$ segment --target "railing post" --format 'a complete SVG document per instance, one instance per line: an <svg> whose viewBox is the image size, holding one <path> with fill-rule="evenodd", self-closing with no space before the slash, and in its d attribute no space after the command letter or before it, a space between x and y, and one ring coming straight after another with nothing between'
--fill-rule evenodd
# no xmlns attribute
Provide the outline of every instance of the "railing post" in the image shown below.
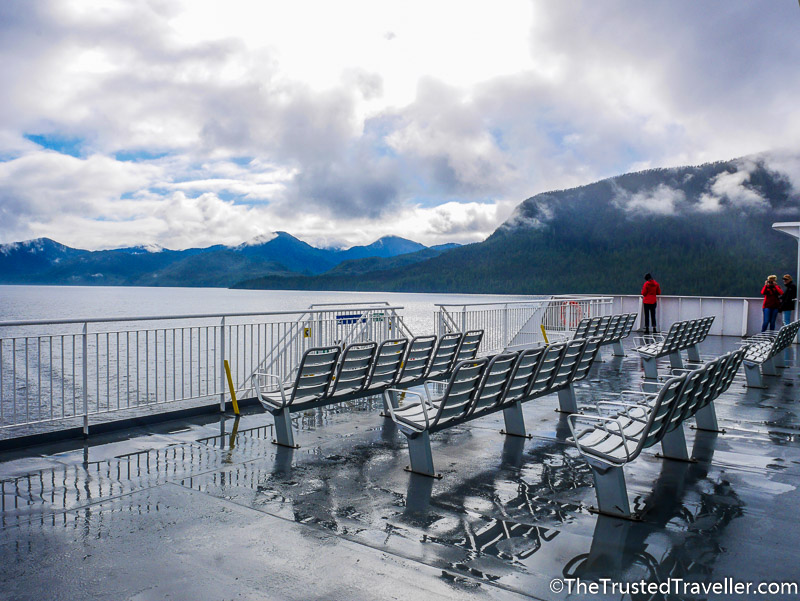
<svg viewBox="0 0 800 601"><path fill-rule="evenodd" d="M89 433L88 402L88 323L84 322L82 333L82 367L83 421L83 433L84 437L88 437Z"/></svg>
<svg viewBox="0 0 800 601"><path fill-rule="evenodd" d="M743 299L743 306L742 325L741 336L744 337L747 335L747 330L749 318L749 304L747 299Z"/></svg>
<svg viewBox="0 0 800 601"><path fill-rule="evenodd" d="M462 307L462 317L461 332L464 333L466 332L466 305Z"/></svg>
<svg viewBox="0 0 800 601"><path fill-rule="evenodd" d="M225 395L226 375L224 366L226 357L225 348L225 318L224 315L221 319L220 332L220 347L219 360L220 382L220 411L225 412Z"/></svg>
<svg viewBox="0 0 800 601"><path fill-rule="evenodd" d="M502 346L504 347L508 346L509 342L508 337L508 304L504 304L503 323L503 341Z"/></svg>

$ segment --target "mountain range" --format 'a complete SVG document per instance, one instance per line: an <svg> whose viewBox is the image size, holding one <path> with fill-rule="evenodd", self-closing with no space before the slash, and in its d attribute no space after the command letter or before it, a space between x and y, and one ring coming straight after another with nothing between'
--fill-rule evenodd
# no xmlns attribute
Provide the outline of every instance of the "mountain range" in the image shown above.
<svg viewBox="0 0 800 601"><path fill-rule="evenodd" d="M358 273L367 271L377 261L403 256L405 264L427 259L458 245L454 244L428 248L416 242L395 236L384 237L367 246L355 246L345 250L316 248L285 232L277 232L234 247L218 245L201 249L174 250L138 247L98 251L75 249L46 238L0 245L0 283L21 283L89 285L190 286L228 287L241 281L266 275L291 276L320 274L344 264L342 273Z"/></svg>
<svg viewBox="0 0 800 601"><path fill-rule="evenodd" d="M718 296L758 296L767 274L797 273L797 242L770 227L776 221L800 221L800 194L788 171L773 166L769 155L759 155L695 166L650 170L622 175L576 188L539 194L522 202L510 218L482 243L463 246L413 264L389 266L355 276L331 271L315 276L269 275L236 285L247 288L285 288L315 290L356 290L528 294L585 293L639 293L646 271L660 281L664 294ZM789 162L795 174L800 173L798 157Z"/></svg>
<svg viewBox="0 0 800 601"><path fill-rule="evenodd" d="M453 244L427 248L416 242L392 236L345 250L316 248L282 231L234 247L218 246L180 251L137 247L102 251L77 250L45 238L0 246L0 283L32 283L174 286L218 286L267 289L350 290L530 294L569 293L639 293L645 271L653 274L666 294L717 296L758 296L767 274L796 273L797 243L770 227L775 221L800 221L799 158L777 160L766 154L700 165L629 173L575 188L538 194L523 201L503 224L483 242L462 246Z"/></svg>

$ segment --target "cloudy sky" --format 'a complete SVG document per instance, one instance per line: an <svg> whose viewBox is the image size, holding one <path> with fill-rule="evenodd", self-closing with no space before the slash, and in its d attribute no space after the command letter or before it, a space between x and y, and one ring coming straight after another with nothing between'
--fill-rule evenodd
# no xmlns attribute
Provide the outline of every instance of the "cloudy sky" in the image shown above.
<svg viewBox="0 0 800 601"><path fill-rule="evenodd" d="M773 150L797 150L800 139L800 9L797 0L603 0L404 1L108 0L2 0L0 14L0 243L46 236L72 246L94 249L143 244L180 248L239 243L281 229L315 245L350 246L393 233L428 244L483 240L526 197L638 169L701 163Z"/></svg>

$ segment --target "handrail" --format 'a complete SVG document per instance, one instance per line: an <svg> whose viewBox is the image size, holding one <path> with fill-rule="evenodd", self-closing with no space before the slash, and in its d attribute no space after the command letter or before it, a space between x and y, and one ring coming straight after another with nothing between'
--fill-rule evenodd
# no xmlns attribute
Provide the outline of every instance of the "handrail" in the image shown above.
<svg viewBox="0 0 800 601"><path fill-rule="evenodd" d="M127 322L144 321L156 321L186 319L206 319L227 317L247 317L281 315L300 315L326 313L331 309L306 309L302 310L234 313L196 314L172 315L168 316L144 316L122 317L94 318L37 320L0 321L0 327L13 327L39 325L59 325L93 323ZM404 309L404 306L390 306L386 305L378 308L395 310ZM347 302L338 306L348 306ZM337 306L333 304L329 306Z"/></svg>

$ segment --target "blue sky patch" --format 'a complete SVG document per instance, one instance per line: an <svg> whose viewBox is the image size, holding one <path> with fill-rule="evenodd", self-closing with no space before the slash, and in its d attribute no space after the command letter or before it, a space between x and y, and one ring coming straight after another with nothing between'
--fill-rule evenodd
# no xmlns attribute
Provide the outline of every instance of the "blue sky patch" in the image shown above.
<svg viewBox="0 0 800 601"><path fill-rule="evenodd" d="M84 138L63 136L56 134L24 134L25 138L44 148L75 157L81 157L81 149L84 142Z"/></svg>
<svg viewBox="0 0 800 601"><path fill-rule="evenodd" d="M166 152L159 152L143 150L126 150L115 153L114 158L118 161L122 161L135 162L151 160L162 158L170 154Z"/></svg>

